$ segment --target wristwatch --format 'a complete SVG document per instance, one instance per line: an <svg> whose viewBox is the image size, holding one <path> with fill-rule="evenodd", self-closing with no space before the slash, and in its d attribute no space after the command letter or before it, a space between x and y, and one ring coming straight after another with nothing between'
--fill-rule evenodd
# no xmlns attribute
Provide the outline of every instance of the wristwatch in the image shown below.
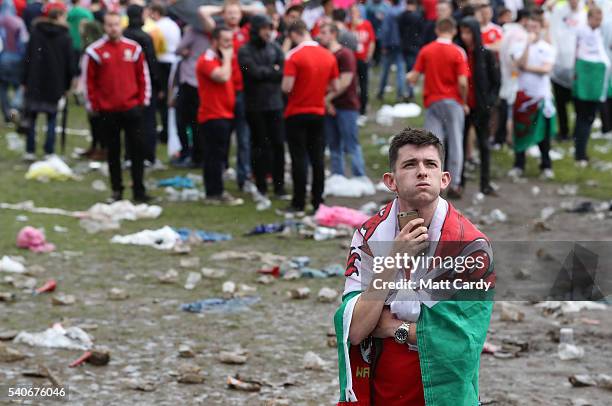
<svg viewBox="0 0 612 406"><path fill-rule="evenodd" d="M396 329L396 330L394 334L394 338L397 343L400 344L406 344L408 341L410 330L410 323L404 322Z"/></svg>

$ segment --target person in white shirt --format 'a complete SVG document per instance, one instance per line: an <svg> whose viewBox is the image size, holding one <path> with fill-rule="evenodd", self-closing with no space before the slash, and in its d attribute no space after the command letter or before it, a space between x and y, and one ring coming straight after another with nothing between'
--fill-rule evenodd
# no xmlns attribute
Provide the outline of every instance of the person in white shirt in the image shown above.
<svg viewBox="0 0 612 406"><path fill-rule="evenodd" d="M573 91L575 100L576 116L576 123L574 132L575 148L575 159L578 166L586 167L588 163L587 148L588 141L595 115L607 95L610 70L610 61L605 50L600 28L603 17L602 10L596 6L592 6L588 13L588 24L580 27L577 31L576 56L576 71Z"/></svg>
<svg viewBox="0 0 612 406"><path fill-rule="evenodd" d="M162 131L159 135L160 140L165 143L168 138L168 90L169 79L174 65L178 64L179 58L176 52L181 39L181 32L179 27L173 20L166 16L166 8L160 4L155 3L150 6L150 16L160 31L163 37L164 48L164 52L157 55L161 89L159 89L158 100L158 109L162 122Z"/></svg>
<svg viewBox="0 0 612 406"><path fill-rule="evenodd" d="M582 0L570 0L566 2L552 0L546 3L546 7L550 12L550 36L557 55L551 76L556 107L558 114L559 133L557 137L561 140L568 140L570 134L568 122L567 104L572 102L572 89L574 73L576 44L576 32L579 27L586 24L586 12Z"/></svg>
<svg viewBox="0 0 612 406"><path fill-rule="evenodd" d="M542 16L532 14L527 23L527 29L528 35L527 44L519 43L511 50L511 57L519 71L518 82L518 90L513 109L515 163L508 176L514 177L523 176L526 156L525 151L533 145L538 144L541 154L541 178L546 179L554 178L549 154L550 148L550 140L556 129L553 121L555 113L551 91L550 76L555 60L555 49L541 37L544 23Z"/></svg>
<svg viewBox="0 0 612 406"><path fill-rule="evenodd" d="M602 120L603 123L602 128L602 132L608 135L612 135L612 73L608 85L607 99L603 109ZM601 28L603 43L609 60L612 62L612 18L608 18L606 22L604 17L604 23Z"/></svg>

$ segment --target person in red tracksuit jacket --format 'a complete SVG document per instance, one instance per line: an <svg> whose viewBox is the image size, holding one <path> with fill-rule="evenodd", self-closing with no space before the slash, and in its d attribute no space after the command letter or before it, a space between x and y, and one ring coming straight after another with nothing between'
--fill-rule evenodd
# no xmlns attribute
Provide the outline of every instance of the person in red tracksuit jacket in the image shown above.
<svg viewBox="0 0 612 406"><path fill-rule="evenodd" d="M143 181L145 142L142 130L143 106L148 105L151 97L151 87L148 68L141 48L137 43L122 36L121 17L117 12L107 12L104 18L104 30L106 35L86 48L86 57L84 63L84 73L86 77L87 109L100 116L101 131L106 138L108 153L108 163L111 181L112 195L110 200L114 201L121 200L123 191L121 167L121 131L123 130L131 161L131 174L133 186L133 199L138 202L145 202L151 199L146 193Z"/></svg>

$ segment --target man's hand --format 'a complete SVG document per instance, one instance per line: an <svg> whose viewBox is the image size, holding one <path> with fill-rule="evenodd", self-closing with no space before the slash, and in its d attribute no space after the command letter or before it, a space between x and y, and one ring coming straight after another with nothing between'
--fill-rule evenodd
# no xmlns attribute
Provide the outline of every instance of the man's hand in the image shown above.
<svg viewBox="0 0 612 406"><path fill-rule="evenodd" d="M382 311L378 323L376 327L372 333L372 336L378 338L385 338L394 337L397 329L403 322L395 317L386 306Z"/></svg>
<svg viewBox="0 0 612 406"><path fill-rule="evenodd" d="M416 218L407 223L394 240L395 242L392 250L393 256L397 253L401 254L405 253L411 256L415 256L427 248L429 243L427 240L429 237L427 233L427 228L423 225L424 219L420 218Z"/></svg>
<svg viewBox="0 0 612 406"><path fill-rule="evenodd" d="M233 48L229 47L231 48L221 48L220 50L221 56L222 54L223 61L231 61L231 60L233 56Z"/></svg>
<svg viewBox="0 0 612 406"><path fill-rule="evenodd" d="M463 104L462 106L464 113L466 116L469 115L470 111L470 106L469 108L468 104Z"/></svg>

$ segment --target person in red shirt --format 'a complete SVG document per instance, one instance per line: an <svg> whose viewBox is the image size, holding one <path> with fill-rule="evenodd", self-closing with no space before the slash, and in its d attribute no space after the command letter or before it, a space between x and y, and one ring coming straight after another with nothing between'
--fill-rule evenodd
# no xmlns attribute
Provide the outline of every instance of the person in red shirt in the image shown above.
<svg viewBox="0 0 612 406"><path fill-rule="evenodd" d="M368 100L369 72L369 64L374 54L376 41L375 33L372 25L369 21L362 18L358 4L356 3L351 6L351 21L348 28L356 35L358 42L358 47L355 53L357 61L357 71L359 83L360 115L365 116Z"/></svg>
<svg viewBox="0 0 612 406"><path fill-rule="evenodd" d="M476 12L476 17L480 23L480 27L482 43L486 48L496 52L499 52L503 35L503 31L500 26L492 22L493 12L491 5L487 3L479 6Z"/></svg>
<svg viewBox="0 0 612 406"><path fill-rule="evenodd" d="M236 130L237 146L237 180L239 188L243 189L245 183L251 176L251 160L250 151L251 147L249 127L247 123L244 95L243 77L238 64L238 50L249 41L250 24L239 25L245 15L260 14L265 13L265 9L258 4L242 5L237 1L231 0L226 2L221 6L208 5L199 7L199 13L203 23L204 32L211 34L218 24L212 16L221 14L223 26L231 30L233 37L233 56L232 79L236 96L235 110L232 130Z"/></svg>
<svg viewBox="0 0 612 406"><path fill-rule="evenodd" d="M319 35L321 27L325 24L330 23L334 20L332 16L334 9L334 4L333 0L322 0L321 5L323 13L315 22L311 30L310 34L312 38L317 39Z"/></svg>
<svg viewBox="0 0 612 406"><path fill-rule="evenodd" d="M203 176L206 193L206 204L225 204L235 206L243 203L241 199L234 198L224 191L223 178L224 163L228 153L236 98L233 76L233 31L226 27L218 27L213 30L211 46L198 60L196 66L196 75L198 82L198 91L200 102L198 112L198 135L201 139L200 145L203 149Z"/></svg>
<svg viewBox="0 0 612 406"><path fill-rule="evenodd" d="M289 96L285 111L287 140L292 163L293 193L292 201L286 212L302 215L305 208L307 169L306 156L307 154L312 168L311 202L315 211L323 201L324 181L324 157L325 141L324 132L325 96L330 85L333 92L338 89L338 66L333 54L312 40L304 22L300 20L292 24L288 29L288 35L297 46L286 55L283 80L280 88Z"/></svg>
<svg viewBox="0 0 612 406"><path fill-rule="evenodd" d="M420 75L424 74L424 87L423 91L424 103L426 109L424 127L436 135L444 142L448 144L448 155L447 166L451 176L451 183L447 196L451 198L461 198L461 182L463 162L463 135L465 115L469 113L469 108L467 102L469 69L465 52L458 46L452 42L457 30L455 21L451 18L444 18L436 22L436 30L437 40L430 43L420 50L413 70L407 75L407 79L412 85L416 85Z"/></svg>
<svg viewBox="0 0 612 406"><path fill-rule="evenodd" d="M137 43L122 36L121 17L117 12L106 12L104 19L104 29L106 36L91 44L86 50L83 65L83 71L86 76L86 87L87 109L94 114L99 114L101 131L105 135L108 150L107 157L112 189L111 201L122 200L121 138L120 134L123 129L131 161L131 170L133 197L135 201L145 202L151 199L146 195L143 179L145 144L142 124L143 114L143 106L149 105L151 96L151 86L148 66L144 58L143 50Z"/></svg>

